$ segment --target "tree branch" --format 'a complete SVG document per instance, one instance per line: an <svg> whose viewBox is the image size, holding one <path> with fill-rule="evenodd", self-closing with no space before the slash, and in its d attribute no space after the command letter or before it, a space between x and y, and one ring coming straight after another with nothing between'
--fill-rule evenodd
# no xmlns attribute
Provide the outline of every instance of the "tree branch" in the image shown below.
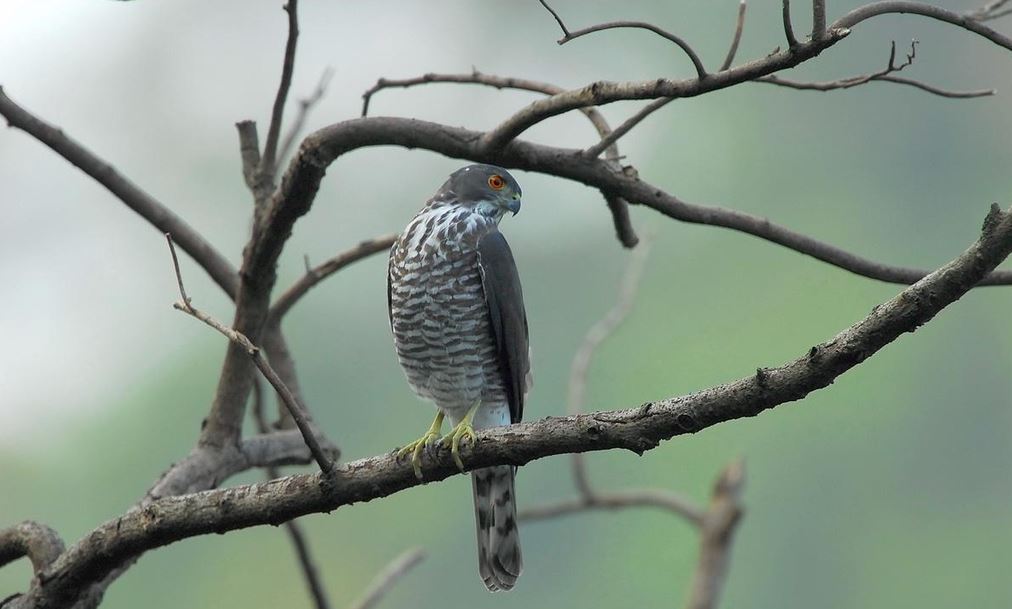
<svg viewBox="0 0 1012 609"><path fill-rule="evenodd" d="M516 141L497 154L490 154L481 147L482 133L419 120L390 117L367 117L347 121L324 128L308 136L290 166L277 197L282 206L289 205L298 210L308 209L327 165L349 151L368 146L391 145L428 150L452 157L481 162L495 162L506 167L539 172L576 181L648 207L679 221L721 227L742 232L777 244L862 276L892 283L908 284L923 278L927 271L878 263L775 224L764 218L725 208L687 203L642 180L634 173L617 172L607 161L586 158L579 151ZM981 285L1012 285L1012 271L997 271L983 281Z"/></svg>
<svg viewBox="0 0 1012 609"><path fill-rule="evenodd" d="M267 181L272 183L276 172L277 150L284 110L292 78L299 31L297 11L298 0L288 0L283 8L288 15L288 34L281 78L273 106L271 118L259 172L268 177Z"/></svg>
<svg viewBox="0 0 1012 609"><path fill-rule="evenodd" d="M402 553L383 569L373 580L363 596L350 605L348 609L372 609L389 591L398 581L425 558L425 551L420 548L413 548Z"/></svg>
<svg viewBox="0 0 1012 609"><path fill-rule="evenodd" d="M884 0L865 5L851 11L829 26L831 30L835 28L850 28L870 18L884 14L897 13L904 13L915 14L952 24L979 35L995 44L1008 50L1012 50L1012 39L984 25L972 17L960 14L938 7L917 2Z"/></svg>
<svg viewBox="0 0 1012 609"><path fill-rule="evenodd" d="M825 387L901 335L916 329L972 288L1012 252L1012 210L1003 211L994 205L984 222L980 238L958 257L871 311L868 316L793 361L775 368L759 368L755 375L689 395L647 403L637 408L546 419L479 432L476 442L463 447L462 456L469 469L506 464L521 465L550 455L621 448L641 453L674 436L696 432L722 422L755 415ZM41 609L66 605L84 588L139 552L187 538L263 524L276 524L309 513L333 510L347 504L379 498L419 484L411 466L390 453L337 466L328 485L321 474L297 475L273 481L160 499L98 527L62 554L24 596L14 600L14 606ZM427 482L435 482L460 473L448 450L442 449L422 455Z"/></svg>
<svg viewBox="0 0 1012 609"><path fill-rule="evenodd" d="M892 75L903 70L911 65L916 57L916 50L918 41L914 40L904 62L899 64L895 64L895 42L892 43L889 59L886 67L880 71L826 82L800 82L781 78L776 75L771 75L758 79L757 82L771 84L801 90L829 91L850 88L876 81L890 82L912 86L933 94L950 98L972 98L993 95L995 90L953 91L938 88L913 80Z"/></svg>
<svg viewBox="0 0 1012 609"><path fill-rule="evenodd" d="M745 480L744 462L739 460L726 467L715 483L709 507L701 523L700 556L694 577L687 609L717 609L726 578L734 532L743 512L740 500Z"/></svg>
<svg viewBox="0 0 1012 609"><path fill-rule="evenodd" d="M826 7L825 0L813 0L813 16L812 39L822 39L826 34Z"/></svg>
<svg viewBox="0 0 1012 609"><path fill-rule="evenodd" d="M363 117L367 116L370 101L373 95L383 89L397 87L406 88L422 84L437 83L477 84L499 88L517 89L554 95L564 92L562 88L552 84L530 80L484 74L475 69L471 74L444 74L428 73L420 77L396 80L382 78L363 94ZM627 201L621 197L602 192L611 213L617 237L624 247L632 248L639 242L630 220ZM578 108L589 120L602 138L608 138L612 131L607 121L594 106ZM615 141L624 131L604 145L598 144L592 148L601 148L592 156L598 156L601 151L607 151L606 158L618 167L620 155ZM551 12L550 7L543 3Z"/></svg>
<svg viewBox="0 0 1012 609"><path fill-rule="evenodd" d="M334 462L317 439L308 413L291 392L264 358L259 348L251 342L249 338L234 329L225 326L215 319L192 306L191 300L186 294L171 235L166 232L166 237L170 251L182 301L172 306L202 321L225 336L233 343L241 347L282 398L312 454L324 474L330 474L334 467Z"/></svg>
<svg viewBox="0 0 1012 609"><path fill-rule="evenodd" d="M609 133L604 136L599 142L583 151L583 155L589 158L594 158L600 155L602 151L612 146L623 136L648 116L671 102L675 98L660 98L650 103Z"/></svg>
<svg viewBox="0 0 1012 609"><path fill-rule="evenodd" d="M732 39L732 43L719 71L724 71L730 68L733 62L738 49L743 32L747 7L746 0L740 0L736 22L736 28Z"/></svg>
<svg viewBox="0 0 1012 609"><path fill-rule="evenodd" d="M317 567L311 553L308 542L300 525L297 520L292 520L285 523L285 528L296 554L297 559L314 602L316 609L329 609L330 604ZM253 415L258 431L262 434L269 434L270 427L267 422L263 402L263 391L259 382L254 382L254 398ZM270 465L264 468L269 480L279 478L280 474L276 466Z"/></svg>
<svg viewBox="0 0 1012 609"><path fill-rule="evenodd" d="M152 225L162 232L171 232L182 249L193 258L230 297L234 298L238 290L238 275L232 264L195 230L164 205L119 173L117 169L66 135L62 130L39 119L13 102L0 87L0 114L6 118L9 126L22 130L41 142L91 177Z"/></svg>
<svg viewBox="0 0 1012 609"><path fill-rule="evenodd" d="M782 15L785 37L788 43L788 51L800 45L793 30L790 8L790 0L783 0L782 5Z"/></svg>
<svg viewBox="0 0 1012 609"><path fill-rule="evenodd" d="M64 550L64 543L56 531L46 525L31 521L25 521L17 525L4 529L0 529L0 568L22 557L28 557L37 575L51 564Z"/></svg>
<svg viewBox="0 0 1012 609"><path fill-rule="evenodd" d="M397 234L389 234L363 241L351 248L342 252L314 268L310 269L276 300L270 311L268 318L268 325L277 325L295 303L313 287L331 275L356 262L377 253L388 251L398 236Z"/></svg>
<svg viewBox="0 0 1012 609"><path fill-rule="evenodd" d="M323 72L313 92L307 97L299 100L299 109L295 119L280 146L280 151L277 156L277 162L283 162L290 154L293 149L297 138L303 129L310 112L324 97L334 73L334 69L328 66Z"/></svg>

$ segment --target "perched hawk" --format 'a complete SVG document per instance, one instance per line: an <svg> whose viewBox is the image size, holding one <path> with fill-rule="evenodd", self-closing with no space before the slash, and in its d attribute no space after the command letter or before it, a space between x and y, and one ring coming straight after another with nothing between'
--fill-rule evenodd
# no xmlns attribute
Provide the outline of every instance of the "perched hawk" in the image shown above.
<svg viewBox="0 0 1012 609"><path fill-rule="evenodd" d="M528 329L520 283L512 253L497 225L506 212L519 212L522 192L514 178L502 168L489 165L471 165L455 171L411 221L391 249L388 270L388 300L390 321L398 358L415 393L434 402L439 412L427 433L400 451L402 455L411 454L416 476L421 480L420 457L426 445L439 439L444 416L449 418L454 429L439 441L450 446L457 465L463 469L458 450L462 437L474 438L474 430L520 422L530 379ZM523 571L516 520L513 466L496 466L472 471L472 479L480 575L489 591L510 590Z"/></svg>

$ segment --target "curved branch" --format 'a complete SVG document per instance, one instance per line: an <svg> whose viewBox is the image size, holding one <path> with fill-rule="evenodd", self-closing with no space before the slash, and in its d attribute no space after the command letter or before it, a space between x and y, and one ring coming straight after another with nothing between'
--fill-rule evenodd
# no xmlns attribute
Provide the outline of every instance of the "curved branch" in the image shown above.
<svg viewBox="0 0 1012 609"><path fill-rule="evenodd" d="M736 21L736 28L732 40L732 42L724 61L718 71L723 71L729 69L733 62L735 57L742 37L745 20L747 5L746 0L740 0Z"/></svg>
<svg viewBox="0 0 1012 609"><path fill-rule="evenodd" d="M731 229L772 242L862 276L892 283L910 284L924 277L927 271L878 263L773 223L767 219L731 209L687 203L640 179L635 175L617 171L605 160L585 158L580 151L515 141L498 154L490 155L481 146L482 133L419 120L390 117L371 117L350 120L327 127L309 135L289 168L277 197L286 205L307 210L328 165L342 155L358 148L381 145L392 145L428 150L452 157L481 162L496 162L507 167L539 172L573 180L655 210L676 220ZM979 283L983 285L1012 285L1012 271L997 271Z"/></svg>
<svg viewBox="0 0 1012 609"><path fill-rule="evenodd" d="M977 34L1005 49L1012 50L1012 39L984 25L971 16L957 13L938 7L917 2L884 0L866 5L853 10L842 17L829 26L831 30L835 28L850 28L870 18L880 15L894 13L902 13L915 14L952 24Z"/></svg>
<svg viewBox="0 0 1012 609"><path fill-rule="evenodd" d="M563 93L564 89L553 84L510 77L503 77L482 73L475 69L471 74L447 74L427 73L420 77L399 80L380 78L377 83L363 94L363 104L362 117L367 115L370 102L373 95L383 89L398 87L406 88L424 84L439 83L478 84L500 89L505 88L531 91L552 95ZM592 149L595 157L605 150L607 159L617 164L620 156L616 141L622 135L647 115L631 119L618 128L619 134L614 136L607 121L594 106L578 108L593 125L602 139L600 143L588 148L588 155ZM624 198L602 192L612 215L617 237L624 247L632 249L639 241L629 218L628 203ZM550 7L542 1L543 5L555 15Z"/></svg>
<svg viewBox="0 0 1012 609"><path fill-rule="evenodd" d="M612 29L644 29L652 32L670 41L680 47L690 59L697 73L697 77L701 80L706 78L708 74L697 53L680 37L648 22L632 21L619 21L595 25L579 30L567 33L557 43L561 45L585 35L600 31Z"/></svg>
<svg viewBox="0 0 1012 609"><path fill-rule="evenodd" d="M180 247L192 257L231 298L235 298L238 289L239 277L232 264L195 230L169 209L117 171L114 167L66 135L62 130L39 119L13 102L0 87L0 114L6 118L9 126L22 130L41 142L95 180L160 231L172 233Z"/></svg>
<svg viewBox="0 0 1012 609"><path fill-rule="evenodd" d="M590 510L617 510L638 507L649 507L662 509L672 512L698 526L703 522L704 512L694 505L687 499L675 493L651 488L646 489L628 489L613 491L592 492L588 495L525 509L519 515L520 520L542 520Z"/></svg>
<svg viewBox="0 0 1012 609"><path fill-rule="evenodd" d="M57 532L49 526L32 521L25 521L17 525L4 529L0 529L0 568L22 557L28 557L36 574L40 573L61 555L65 548L62 540Z"/></svg>
<svg viewBox="0 0 1012 609"><path fill-rule="evenodd" d="M957 258L876 308L865 318L791 362L775 368L760 368L755 375L695 393L648 403L636 408L546 419L479 432L477 440L463 448L462 456L469 469L506 464L520 465L552 455L622 448L641 453L674 436L696 432L725 421L757 415L780 404L794 401L828 385L904 333L913 331L963 295L1012 252L1012 210L1002 211L995 204L985 220L980 238ZM80 591L138 553L190 537L266 524L276 524L310 513L328 511L350 504L383 497L420 484L410 464L399 460L394 452L339 465L328 481L319 474L296 475L272 481L160 499L100 526L62 554L24 596L14 600L14 606L42 609L67 605ZM460 473L447 449L423 454L423 470L429 483Z"/></svg>
<svg viewBox="0 0 1012 609"><path fill-rule="evenodd" d="M850 33L846 28L829 29L826 38L801 43L785 51L779 51L761 59L701 78L681 80L658 79L649 81L619 83L600 81L587 86L533 102L501 123L483 136L481 146L486 153L499 152L510 142L527 129L548 118L582 107L605 104L623 100L693 97L739 84L782 70L794 67L812 58L841 40Z"/></svg>

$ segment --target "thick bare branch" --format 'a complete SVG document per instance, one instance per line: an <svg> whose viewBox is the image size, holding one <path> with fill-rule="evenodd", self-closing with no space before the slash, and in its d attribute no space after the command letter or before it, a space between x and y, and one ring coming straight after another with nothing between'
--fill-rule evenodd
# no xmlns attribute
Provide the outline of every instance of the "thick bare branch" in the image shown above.
<svg viewBox="0 0 1012 609"><path fill-rule="evenodd" d="M674 436L696 432L725 421L757 415L770 408L799 399L827 385L905 333L915 330L972 288L1012 252L1012 210L1002 211L995 204L985 220L980 238L957 258L874 309L868 316L793 361L776 368L758 368L755 375L688 395L647 403L636 408L546 419L479 432L476 442L462 447L462 456L469 469L505 464L521 465L551 455L621 448L641 453ZM264 524L276 524L309 513L333 510L347 504L379 498L419 484L411 466L390 453L337 466L328 484L321 474L297 475L278 480L161 499L134 510L97 528L62 554L24 596L14 600L14 607L50 608L67 605L83 589L138 553L186 538ZM448 450L443 449L422 455L426 481L432 483L460 473Z"/></svg>
<svg viewBox="0 0 1012 609"><path fill-rule="evenodd" d="M379 91L388 88L401 87L405 88L430 83L444 83L477 84L499 88L517 89L554 95L564 92L562 88L552 84L524 79L491 75L474 70L469 74L444 74L428 73L420 77L396 80L382 78L363 94L363 118L367 115L370 101L373 95ZM637 244L638 240L629 218L628 203L624 198L603 192L613 219L617 237L624 247L631 248ZM611 132L611 128L601 113L594 106L579 108L593 125L602 139L608 138ZM603 145L599 144L594 146L596 157L602 151L606 151L606 158L617 166L620 156L615 137Z"/></svg>
<svg viewBox="0 0 1012 609"><path fill-rule="evenodd" d="M311 269L276 300L270 311L268 319L270 324L277 324L298 300L317 284L333 274L350 265L371 255L389 250L398 235L393 233L364 241Z"/></svg>
<svg viewBox="0 0 1012 609"><path fill-rule="evenodd" d="M263 356L259 348L250 341L244 334L226 326L209 315L193 307L190 299L186 294L171 235L167 233L166 237L171 255L182 300L172 306L177 309L184 312L202 321L225 336L233 343L241 347L282 398L317 463L325 474L333 472L334 462L316 437L308 412L298 401Z"/></svg>
<svg viewBox="0 0 1012 609"><path fill-rule="evenodd" d="M736 55L741 39L745 22L747 4L745 0L740 0L737 14L736 27L732 40L732 42L724 61L718 71L724 71L730 68Z"/></svg>
<svg viewBox="0 0 1012 609"><path fill-rule="evenodd" d="M826 16L826 5L825 0L813 0L813 22L812 33L811 35L813 39L822 39L826 34L826 25L827 21Z"/></svg>
<svg viewBox="0 0 1012 609"><path fill-rule="evenodd" d="M229 296L234 298L238 290L239 277L232 264L195 230L168 208L125 177L114 167L69 137L61 129L39 119L13 102L0 87L0 114L6 118L9 126L24 131L44 144L98 182L130 208L162 232L171 232L182 249L194 259Z"/></svg>
<svg viewBox="0 0 1012 609"><path fill-rule="evenodd" d="M977 34L1005 49L1012 50L1012 38L998 32L984 25L972 17L920 2L883 0L865 5L851 11L829 26L830 30L837 28L850 28L870 18L885 14L898 13L904 13L915 14L952 24Z"/></svg>
<svg viewBox="0 0 1012 609"><path fill-rule="evenodd" d="M25 521L17 525L4 529L0 529L0 568L22 557L28 557L36 574L40 573L54 561L65 549L64 544L58 533L49 526L32 521Z"/></svg>
<svg viewBox="0 0 1012 609"><path fill-rule="evenodd" d="M276 173L277 152L284 110L294 70L294 64L299 32L297 9L298 0L288 0L284 7L288 17L288 35L286 45L281 78L273 106L271 118L260 166L260 172L269 177L269 181L273 183L273 178Z"/></svg>
<svg viewBox="0 0 1012 609"><path fill-rule="evenodd" d="M404 552L388 564L373 580L363 595L349 606L349 609L373 609L396 583L425 558L425 551L421 548L413 548Z"/></svg>
<svg viewBox="0 0 1012 609"><path fill-rule="evenodd" d="M651 208L676 220L736 230L783 246L859 275L887 282L907 284L923 279L927 271L881 264L773 223L764 218L725 208L687 203L642 180L634 173L618 172L605 160L585 158L579 151L516 141L498 154L488 154L481 145L482 133L418 120L389 117L367 117L342 122L320 130L308 136L301 149L290 165L283 185L278 195L280 200L298 210L307 209L324 174L325 167L346 152L367 146L392 145L428 150L452 157L481 162L496 162L507 167L533 171L573 180ZM1012 285L1012 272L997 271L983 281L981 285Z"/></svg>
<svg viewBox="0 0 1012 609"><path fill-rule="evenodd" d="M710 503L701 523L700 554L686 609L717 609L729 566L731 545L736 527L743 513L743 509L740 502L745 480L744 462L740 459L725 468L714 485Z"/></svg>

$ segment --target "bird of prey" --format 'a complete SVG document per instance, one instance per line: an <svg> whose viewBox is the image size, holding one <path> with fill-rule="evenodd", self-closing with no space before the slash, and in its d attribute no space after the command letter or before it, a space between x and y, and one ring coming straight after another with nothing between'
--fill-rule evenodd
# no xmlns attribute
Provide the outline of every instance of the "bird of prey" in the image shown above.
<svg viewBox="0 0 1012 609"><path fill-rule="evenodd" d="M391 248L388 270L388 301L390 322L397 354L411 387L419 396L434 402L438 413L426 434L401 449L400 456L410 455L416 476L421 480L421 452L434 441L449 446L456 464L463 470L458 448L462 439L475 440L474 430L520 422L530 379L528 328L519 278L512 252L497 226L506 212L518 213L521 203L521 188L504 168L477 164L457 169L413 218ZM489 591L511 590L523 568L517 528L514 486L515 467L506 465L478 469L471 473L477 535L479 574ZM443 418L449 418L453 429L440 439Z"/></svg>

